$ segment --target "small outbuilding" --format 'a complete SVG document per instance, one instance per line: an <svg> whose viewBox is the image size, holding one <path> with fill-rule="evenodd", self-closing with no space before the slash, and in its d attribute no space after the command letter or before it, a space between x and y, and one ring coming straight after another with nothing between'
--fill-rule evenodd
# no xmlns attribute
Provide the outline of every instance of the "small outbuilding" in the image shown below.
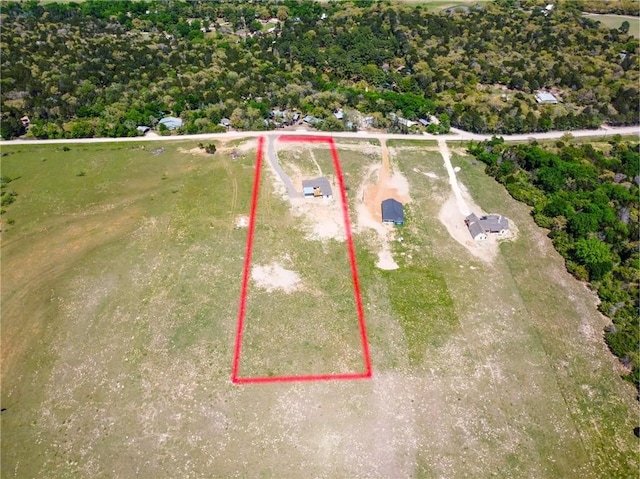
<svg viewBox="0 0 640 479"><path fill-rule="evenodd" d="M332 199L332 190L329 182L327 178L323 177L318 178L309 180L303 180L302 183L303 193L304 197L312 197L317 198L321 197L327 199Z"/></svg>
<svg viewBox="0 0 640 479"><path fill-rule="evenodd" d="M143 135L145 135L149 130L150 132L150 127L142 125L137 127L137 131Z"/></svg>
<svg viewBox="0 0 640 479"><path fill-rule="evenodd" d="M401 226L404 225L404 217L403 204L393 198L389 198L381 202L382 218L382 223L391 223L397 226Z"/></svg>
<svg viewBox="0 0 640 479"><path fill-rule="evenodd" d="M535 95L536 102L540 104L556 104L558 103L558 99L552 94L548 92L540 91L538 91Z"/></svg>

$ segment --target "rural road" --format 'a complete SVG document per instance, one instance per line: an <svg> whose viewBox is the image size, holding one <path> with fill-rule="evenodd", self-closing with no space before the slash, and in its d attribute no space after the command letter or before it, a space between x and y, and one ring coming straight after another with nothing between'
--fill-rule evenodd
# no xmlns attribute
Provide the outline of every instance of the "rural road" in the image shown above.
<svg viewBox="0 0 640 479"><path fill-rule="evenodd" d="M443 135L419 134L396 134L360 131L361 132L323 132L301 128L296 130L248 131L187 135L129 137L123 138L94 138L72 139L34 140L21 139L0 141L0 146L9 145L68 144L128 142L171 141L194 140L200 141L211 140L223 140L264 136L270 137L282 135L329 136L336 138L379 139L397 139L427 141L468 141L473 140L480 141L489 139L494 135L486 135L476 134L453 128L451 134ZM617 134L624 135L640 135L640 125L625 127L608 127L594 130L555 131L540 133L509 135L500 135L506 141L526 141L530 139L540 140L561 138L564 134L570 134L574 137L594 137L598 138L609 137Z"/></svg>

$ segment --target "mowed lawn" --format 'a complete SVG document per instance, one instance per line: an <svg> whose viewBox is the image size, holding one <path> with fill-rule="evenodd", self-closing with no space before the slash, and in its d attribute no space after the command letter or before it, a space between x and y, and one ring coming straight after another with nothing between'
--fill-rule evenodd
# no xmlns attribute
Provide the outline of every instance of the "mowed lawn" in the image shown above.
<svg viewBox="0 0 640 479"><path fill-rule="evenodd" d="M453 156L454 164L461 167L460 178L482 209L504 213L518 225L518 240L503 245L492 263L479 261L450 237L437 216L450 191L442 159L432 146L391 144L391 164L409 180L411 198L401 242L392 243L398 271L379 271L375 266L379 244L373 232L358 229L354 238L373 365L372 380L246 385L232 385L230 375L247 230L236 226L237 217L249 214L255 152L251 144L222 147L212 156L190 153L192 142L92 145L3 147L2 174L16 179L8 186L19 194L3 216L1 316L2 325L2 477L221 477L382 477L444 477L565 478L635 477L639 444L633 433L639 415L632 387L618 377L620 370L602 342L603 319L597 314L594 295L564 272L562 261L522 206L514 201L468 157ZM287 313L304 310L313 299L336 301L337 315L313 317L304 332L310 339L289 350L275 332L282 326L283 314L273 314L269 294L253 295L246 327L258 324L257 339L244 350L255 373L265 373L259 358L275 357L285 373L317 364L357 367L359 358L339 352L350 342L348 284L342 284L345 252L341 242L309 240L265 170L255 261L281 263L309 280L320 263L327 269L327 280L314 283L315 296L279 293ZM356 224L357 191L370 165L380 160L352 143L338 144L346 181L352 221ZM328 156L319 148L313 154L324 170Z"/></svg>

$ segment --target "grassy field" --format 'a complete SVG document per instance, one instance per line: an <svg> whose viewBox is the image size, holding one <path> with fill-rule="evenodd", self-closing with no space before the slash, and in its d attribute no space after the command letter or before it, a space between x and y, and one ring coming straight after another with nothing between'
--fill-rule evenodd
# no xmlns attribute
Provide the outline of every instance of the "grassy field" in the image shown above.
<svg viewBox="0 0 640 479"><path fill-rule="evenodd" d="M601 25L609 29L619 29L624 21L628 21L630 25L629 30L629 34L635 36L636 38L640 37L640 17L633 17L618 15L594 14L588 14L587 16L592 20L601 22Z"/></svg>
<svg viewBox="0 0 640 479"><path fill-rule="evenodd" d="M2 291L1 478L42 477L223 477L382 477L625 478L637 475L639 445L632 428L638 425L638 405L631 386L619 378L619 366L602 341L603 318L597 313L594 295L565 272L562 261L523 205L516 203L467 156L453 155L462 182L483 210L504 213L517 225L518 239L502 244L498 255L490 264L479 260L451 238L437 215L451 192L443 162L433 145L392 144L392 166L407 176L412 202L407 205L407 223L393 247L398 271L376 269L377 236L357 226L357 190L370 166L381 160L376 145L338 144L346 181L373 365L372 380L237 386L229 381L247 230L236 226L237 217L249 214L255 152L252 145L221 145L214 156L198 154L190 142L126 145L17 146L4 147L0 166L18 195L2 217ZM254 261L259 264L277 263L300 274L305 289L268 294L251 284L243 364L247 373L268 374L358 368L356 326L343 242L309 237L309 216L296 216L264 166ZM328 166L328 153L317 147L312 154L323 169Z"/></svg>

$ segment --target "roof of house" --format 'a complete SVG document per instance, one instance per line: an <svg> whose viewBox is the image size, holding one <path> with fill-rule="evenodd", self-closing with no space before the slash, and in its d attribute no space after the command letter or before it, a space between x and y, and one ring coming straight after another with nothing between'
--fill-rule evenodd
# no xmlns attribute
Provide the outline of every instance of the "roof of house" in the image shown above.
<svg viewBox="0 0 640 479"><path fill-rule="evenodd" d="M332 196L332 190L329 182L326 177L318 177L318 178L307 180L302 180L303 193L305 190L305 188L320 188L323 196Z"/></svg>
<svg viewBox="0 0 640 479"><path fill-rule="evenodd" d="M509 229L508 219L500 215L488 215L480 217L472 213L466 217L465 222L474 238L481 232L498 233Z"/></svg>
<svg viewBox="0 0 640 479"><path fill-rule="evenodd" d="M472 238L476 239L479 236L485 235L486 236L485 232L482 227L478 222L471 222L469 223L468 224L468 228Z"/></svg>
<svg viewBox="0 0 640 479"><path fill-rule="evenodd" d="M508 219L500 215L487 215L483 216L479 219L480 224L486 232L487 231L494 233L509 229Z"/></svg>
<svg viewBox="0 0 640 479"><path fill-rule="evenodd" d="M388 198L390 199L383 200L381 205L382 211L382 221L385 222L390 221L396 223L404 223L404 216L403 205L398 201L392 198Z"/></svg>
<svg viewBox="0 0 640 479"><path fill-rule="evenodd" d="M323 122L323 120L310 115L308 115L303 118L303 121L312 125L314 125Z"/></svg>
<svg viewBox="0 0 640 479"><path fill-rule="evenodd" d="M558 100L552 93L540 91L535 94L536 101L539 103L556 103L559 101Z"/></svg>
<svg viewBox="0 0 640 479"><path fill-rule="evenodd" d="M335 113L334 111L334 115L336 119L341 120L344 118L344 114L342 110L343 109L338 109Z"/></svg>
<svg viewBox="0 0 640 479"><path fill-rule="evenodd" d="M150 127L141 125L136 128L138 132L144 133L148 132L150 129Z"/></svg>
<svg viewBox="0 0 640 479"><path fill-rule="evenodd" d="M223 126L229 126L230 124L230 120L227 118L222 118L219 124Z"/></svg>
<svg viewBox="0 0 640 479"><path fill-rule="evenodd" d="M480 224L480 220L475 213L472 213L465 218L465 222L467 225L472 238L476 239L479 235L480 236L486 235L484 229Z"/></svg>
<svg viewBox="0 0 640 479"><path fill-rule="evenodd" d="M159 124L163 124L168 128L166 129L172 130L178 128L182 126L183 122L180 118L172 117L165 117L159 121Z"/></svg>

